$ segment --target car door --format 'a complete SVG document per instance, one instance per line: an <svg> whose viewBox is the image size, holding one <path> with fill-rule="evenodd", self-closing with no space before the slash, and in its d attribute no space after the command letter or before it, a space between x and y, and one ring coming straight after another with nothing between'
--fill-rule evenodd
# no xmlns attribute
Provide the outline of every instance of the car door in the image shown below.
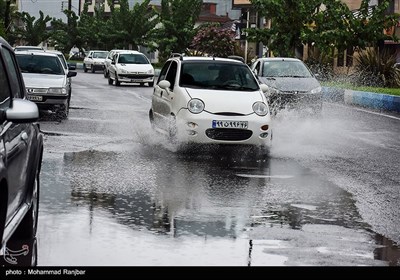
<svg viewBox="0 0 400 280"><path fill-rule="evenodd" d="M20 123L13 123L5 120L1 125L1 135L3 160L7 169L8 185L8 192L9 196L8 203L9 207L7 213L7 222L11 219L13 214L19 208L25 197L27 187L26 183L29 172L28 167L29 162L28 160L30 152L30 144L34 133L31 129L31 125ZM8 81L3 79L2 89L8 89L11 97L18 98L23 98L25 89L23 85L22 76L19 74L17 61L11 50L3 46L1 50L3 74L9 77ZM10 106L11 101L7 102L2 95L1 106Z"/></svg>
<svg viewBox="0 0 400 280"><path fill-rule="evenodd" d="M170 61L165 64L160 73L157 85L162 80L166 80L170 82L170 88L162 89L159 85L155 86L154 90L152 103L153 105L154 119L157 124L162 128L166 129L168 124L169 119L171 115L171 109L173 100L176 75L177 75L178 63L175 61Z"/></svg>

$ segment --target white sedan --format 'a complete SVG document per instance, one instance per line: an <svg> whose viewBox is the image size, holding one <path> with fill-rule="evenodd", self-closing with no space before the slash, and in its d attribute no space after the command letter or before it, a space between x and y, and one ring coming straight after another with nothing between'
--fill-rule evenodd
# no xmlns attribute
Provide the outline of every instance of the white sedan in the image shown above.
<svg viewBox="0 0 400 280"><path fill-rule="evenodd" d="M111 86L115 81L115 85L118 86L122 83L138 83L142 86L146 83L152 88L154 84L154 69L152 65L148 59L143 53L136 51L120 51L115 53L114 57L112 59L110 67L108 69L108 82Z"/></svg>

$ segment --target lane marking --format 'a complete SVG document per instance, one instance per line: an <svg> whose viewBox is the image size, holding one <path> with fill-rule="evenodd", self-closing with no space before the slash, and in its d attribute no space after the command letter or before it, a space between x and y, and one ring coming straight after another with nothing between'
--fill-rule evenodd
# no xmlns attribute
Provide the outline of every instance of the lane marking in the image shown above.
<svg viewBox="0 0 400 280"><path fill-rule="evenodd" d="M386 117L391 118L396 120L400 120L400 117L397 117L385 114L367 110L365 109L358 108L346 105L339 104L335 104L331 103L331 105L332 105L344 108L348 108L363 112Z"/></svg>

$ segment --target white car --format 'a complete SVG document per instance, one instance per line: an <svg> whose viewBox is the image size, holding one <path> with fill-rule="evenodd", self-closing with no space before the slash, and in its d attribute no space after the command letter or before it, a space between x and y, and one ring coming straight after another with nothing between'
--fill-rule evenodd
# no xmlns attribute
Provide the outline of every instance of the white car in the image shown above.
<svg viewBox="0 0 400 280"><path fill-rule="evenodd" d="M105 58L107 57L108 51L100 50L90 50L88 54L84 59L83 62L83 68L86 73L89 69L93 74L97 71L102 71L104 70L104 66Z"/></svg>
<svg viewBox="0 0 400 280"><path fill-rule="evenodd" d="M154 68L147 57L143 53L136 51L130 50L117 52L114 56L108 69L109 74L108 78L108 82L111 86L115 81L115 85L118 86L122 83L139 83L142 87L146 82L150 87L154 87Z"/></svg>
<svg viewBox="0 0 400 280"><path fill-rule="evenodd" d="M77 75L77 72L70 71L66 72L62 62L57 54L43 51L19 51L15 53L26 87L27 95L27 99L35 102L40 109L52 109L63 119L67 118L69 110L71 94L69 78Z"/></svg>
<svg viewBox="0 0 400 280"><path fill-rule="evenodd" d="M104 69L103 73L105 78L108 78L109 74L109 68L111 65L112 60L114 56L117 52L123 51L127 51L126 50L114 49L112 49L108 54L104 62Z"/></svg>
<svg viewBox="0 0 400 280"><path fill-rule="evenodd" d="M267 98L269 91L268 86L259 84L254 74L246 64L237 60L225 58L207 57L189 57L182 56L169 58L162 68L153 93L149 117L153 128L157 131L168 136L172 143L185 144L195 143L206 144L247 145L255 146L268 153L270 147L272 143L272 135L271 118Z"/></svg>

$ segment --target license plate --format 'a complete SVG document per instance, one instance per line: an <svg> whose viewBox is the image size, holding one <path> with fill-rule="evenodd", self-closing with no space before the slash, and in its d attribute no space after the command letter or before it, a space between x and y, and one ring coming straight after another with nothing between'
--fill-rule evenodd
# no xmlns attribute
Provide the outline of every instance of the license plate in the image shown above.
<svg viewBox="0 0 400 280"><path fill-rule="evenodd" d="M248 122L246 121L231 121L213 120L212 123L212 127L215 128L232 128L243 129L247 129L248 127Z"/></svg>
<svg viewBox="0 0 400 280"><path fill-rule="evenodd" d="M43 99L43 97L41 96L27 96L27 99L33 101L42 101Z"/></svg>

